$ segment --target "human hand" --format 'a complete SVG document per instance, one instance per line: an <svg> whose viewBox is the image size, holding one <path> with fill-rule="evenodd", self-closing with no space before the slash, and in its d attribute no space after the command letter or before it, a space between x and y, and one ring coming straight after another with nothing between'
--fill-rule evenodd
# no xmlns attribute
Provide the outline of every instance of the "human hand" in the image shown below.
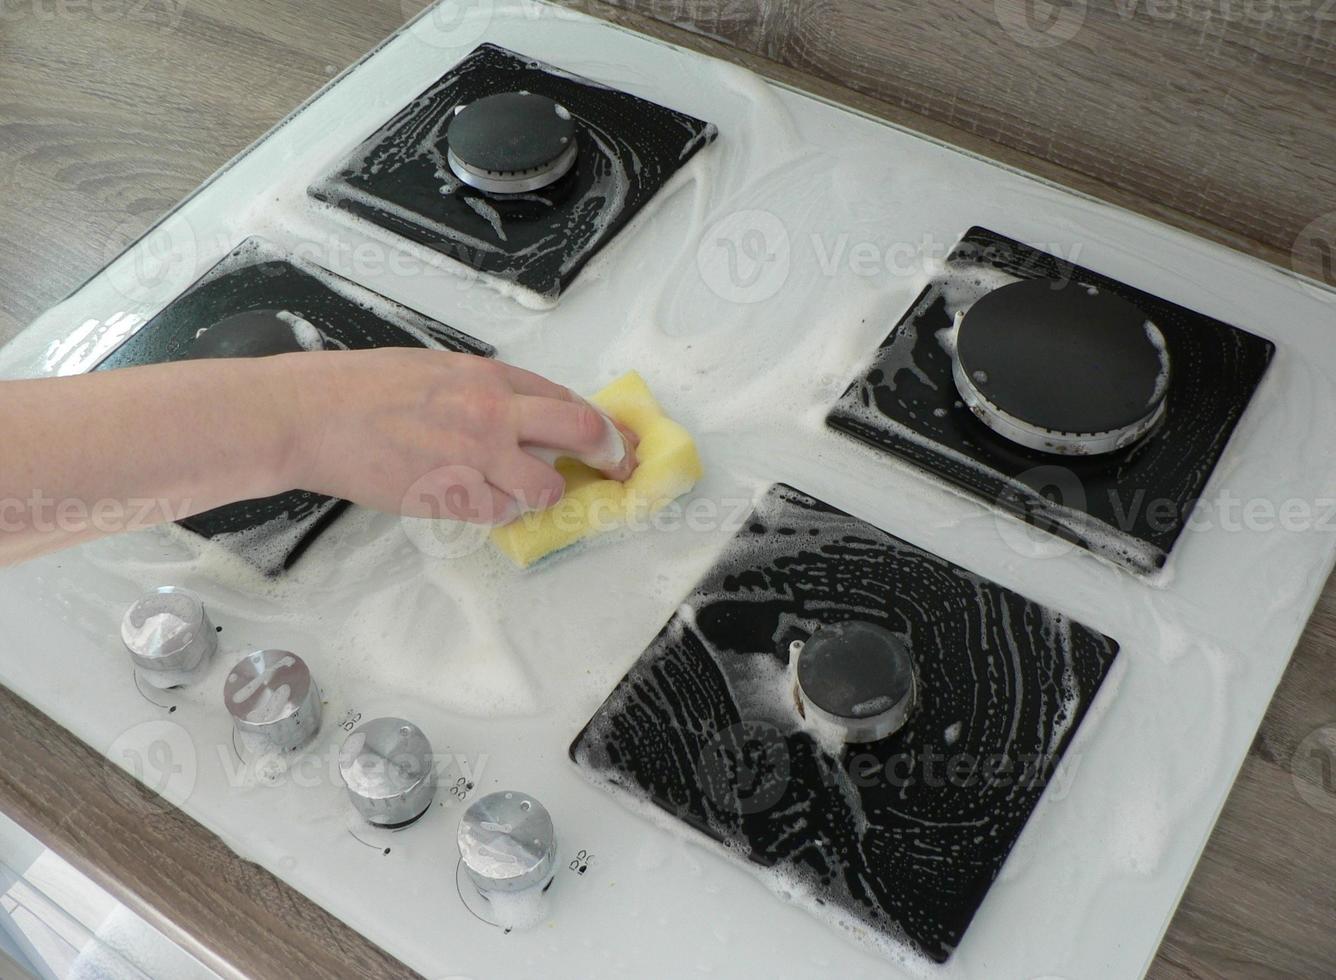
<svg viewBox="0 0 1336 980"><path fill-rule="evenodd" d="M292 485L392 513L494 524L508 523L524 512L549 507L563 496L566 482L552 464L558 455L577 458L621 482L636 470L636 437L566 388L528 371L472 355L414 349L378 349L282 355L271 359L293 389L294 427L286 479Z"/></svg>

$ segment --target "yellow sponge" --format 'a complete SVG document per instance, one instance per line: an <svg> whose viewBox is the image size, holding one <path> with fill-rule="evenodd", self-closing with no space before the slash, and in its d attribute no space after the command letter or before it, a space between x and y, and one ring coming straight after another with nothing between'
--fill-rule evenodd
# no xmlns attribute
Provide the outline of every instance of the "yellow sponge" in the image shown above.
<svg viewBox="0 0 1336 980"><path fill-rule="evenodd" d="M638 520L642 520L691 489L704 473L693 438L681 425L666 417L641 376L632 370L592 397L589 401L640 436L637 471L624 483L607 479L597 471L577 461L565 457L555 464L566 480L566 496L552 508L527 515L491 533L494 544L523 568L549 554L590 536Z"/></svg>

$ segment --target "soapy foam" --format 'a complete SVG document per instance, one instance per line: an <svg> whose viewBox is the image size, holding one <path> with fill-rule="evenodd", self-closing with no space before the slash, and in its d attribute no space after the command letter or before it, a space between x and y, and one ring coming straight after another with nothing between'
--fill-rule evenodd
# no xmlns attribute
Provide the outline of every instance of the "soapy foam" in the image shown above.
<svg viewBox="0 0 1336 980"><path fill-rule="evenodd" d="M795 699L797 646L790 644L787 662L766 653L717 650L698 624L700 610L747 600L765 608L786 603L789 585L757 570L782 568L794 554L790 538L780 528L798 527L804 554L832 553L849 541L852 525L845 516L802 510L801 517L776 510L776 498L768 495L754 514L753 524L770 530L734 539L715 571L677 611L664 646L656 644L653 665L644 664L609 699L578 744L577 759L602 784L626 771L627 763L608 765L601 757L635 734L631 719L655 716L665 710L685 712L678 722L694 732L703 721L687 706L694 699L688 688L673 694L672 678L681 667L668 651L683 649L684 633L691 632L690 647L704 649L718 667L731 705L748 730L768 742L803 734L817 743L821 783L842 799L857 839L867 840L870 827L853 771L844 767L845 741L838 727L801 714ZM1027 758L1030 750L1017 748L1033 729L1020 733L1021 707L1028 700L1016 681L1025 675L1021 636L1042 637L1056 655L1056 662L1044 665L1039 683L1053 709L1039 711L1038 747L1050 766L1083 705L1075 677L1074 644L1070 620L1046 610L1027 609L1025 624L1011 622L1011 607L986 595L984 583L973 583L978 596L981 635L1002 639L1010 668L988 676L989 692L976 700L975 724L984 724L998 704L1010 715L1010 730L1003 744L989 747L1006 757ZM769 886L787 896L801 893L827 922L857 933L881 933L864 938L880 949L898 949L905 944L899 933L887 934L884 920L873 925L848 910L863 906L844 895L838 883L860 873L871 859L830 853L824 857L835 871L823 885L792 861L780 859L762 877ZM860 608L861 594L838 588L840 617L877 616L885 613L877 599ZM793 824L795 835L804 833L811 800L800 799L770 815L778 824ZM777 647L794 629L810 635L819 622L781 613L772 639ZM960 589L960 576L908 551L900 557L925 575L939 574ZM725 838L726 850L751 871L746 840ZM688 784L713 778L687 765L675 778ZM653 764L673 766L682 753L674 748ZM643 790L629 789L642 802L652 802ZM826 604L819 590L811 600L820 609ZM632 772L643 775L643 762L629 765ZM995 631L985 625L993 615L999 619ZM740 592L729 583L748 582ZM941 637L928 636L928 649ZM664 708L682 698L682 707ZM937 815L950 824L949 814Z"/></svg>
<svg viewBox="0 0 1336 980"><path fill-rule="evenodd" d="M491 917L495 924L506 931L534 929L548 919L551 909L545 889L540 886L513 893L490 891L482 894Z"/></svg>
<svg viewBox="0 0 1336 980"><path fill-rule="evenodd" d="M277 312L277 317L285 322L292 328L294 336L301 347L307 351L315 351L324 349L325 339L319 330L308 321L296 314L285 310Z"/></svg>
<svg viewBox="0 0 1336 980"><path fill-rule="evenodd" d="M867 278L814 272L806 235L857 212L905 237L931 227L948 243L967 224L997 219L1034 241L1070 226L1108 271L1288 343L1217 468L1217 481L1251 495L1320 494L1336 471L1331 453L1307 451L1302 473L1291 464L1336 400L1322 306L1294 295L1273 274L1197 242L878 128L827 115L735 68L689 60L690 72L609 28L576 20L543 35L499 3L495 39L575 65L588 64L587 36L607 41L608 78L644 72L683 109L721 121L723 134L653 218L621 233L545 319L508 313L470 289L422 299L421 309L501 346L500 354L589 392L630 366L640 368L668 411L699 437L709 477L697 496L747 496L772 479L786 479L907 538L1058 607L1124 641L1124 657L1072 743L1080 762L1064 799L1044 798L962 948L934 977L996 973L1011 965L1055 964L1022 972L1083 976L1095 960L1131 976L1154 944L1330 562L1330 546L1299 535L1189 531L1153 590L1075 549L1054 558L1024 556L999 540L995 514L906 465L824 431L824 414L933 273ZM108 635L138 591L167 582L194 585L211 609L258 641L281 629L312 638L323 683L406 702L455 738L494 749L511 768L560 795L579 777L561 772L562 743L582 724L708 564L731 530L611 535L525 577L477 555L451 563L459 580L428 575L444 566L417 553L394 520L353 510L336 521L290 573L271 582L229 554L174 528L131 535L5 573L16 629L37 617L89 636ZM260 155L190 205L203 242L197 263L133 302L95 282L0 354L7 376L85 371L231 246L256 232L290 248L311 227L334 238L349 232L306 203L305 191L388 106L408 101L457 56L409 38L366 69L382 72L375 93L336 92L337 113L314 107L278 136L273 154L301 148L282 168ZM383 945L425 969L483 969L437 941L448 894L426 912L400 903L388 888L431 881L385 875L385 890L345 897L343 867L368 849L317 833L321 817L295 788L258 798L217 789L204 778L186 806L239 851L307 891ZM697 247L719 216L748 205L778 212L795 247L789 281L772 302L743 306L712 296L695 267ZM5 666L5 681L99 746L148 708L126 686L123 653L111 649L74 667L52 647L51 668ZM561 935L578 935L582 921L614 924L661 899L660 879L619 875L620 908L583 906L566 891ZM672 949L672 930L638 938L634 955L604 941L592 944L612 959L584 961L581 974L618 975ZM458 590L499 602L500 628L441 613L420 631L411 620ZM834 941L817 944L829 970L868 977L886 974ZM461 695L437 656L469 649L480 666ZM544 719L544 737L522 749L505 720L530 708ZM56 669L95 678L102 690L76 712ZM256 806L291 808L272 841L248 832ZM795 940L780 936L752 957L771 967L796 953ZM600 797L590 797L581 819L594 828L621 828ZM353 615L347 608L369 585L403 591ZM708 890L677 921L719 920ZM415 284L364 273L367 284L386 294L411 293ZM772 900L758 891L734 912L771 918ZM892 971L921 977L929 968L891 948ZM1101 843L1120 826L1112 801L1129 799L1113 862ZM695 834L648 804L644 811L676 838ZM842 152L801 159L818 135ZM1111 919L1122 923L1117 952L1099 940ZM534 701L511 701L516 676L534 686ZM865 139L880 165L843 150ZM359 638L333 649L351 619ZM707 844L699 863L713 869L715 845ZM1190 725L1174 719L1191 702Z"/></svg>

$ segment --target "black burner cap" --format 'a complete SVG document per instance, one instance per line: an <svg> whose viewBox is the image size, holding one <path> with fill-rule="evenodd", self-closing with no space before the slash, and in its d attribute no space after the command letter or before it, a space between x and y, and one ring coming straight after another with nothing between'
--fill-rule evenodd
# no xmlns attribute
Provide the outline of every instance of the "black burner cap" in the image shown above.
<svg viewBox="0 0 1336 980"><path fill-rule="evenodd" d="M865 622L851 621L820 627L802 647L797 660L796 671L801 695L806 704L823 712L830 720L850 722L854 734L870 738L880 737L899 727L914 699L915 671L908 647L895 635L883 627ZM873 725L869 730L859 723Z"/></svg>
<svg viewBox="0 0 1336 980"><path fill-rule="evenodd" d="M549 97L523 92L489 95L458 109L447 130L448 149L453 157L452 168L469 183L468 177L457 169L460 164L469 171L502 176L510 175L543 174L564 162L567 170L575 147L576 127L568 111Z"/></svg>
<svg viewBox="0 0 1336 980"><path fill-rule="evenodd" d="M276 310L257 310L232 315L201 331L183 356L187 359L259 357L310 350L315 342L323 347L323 339L311 326L292 314ZM305 337L299 336L299 331L310 331L313 335Z"/></svg>
<svg viewBox="0 0 1336 980"><path fill-rule="evenodd" d="M955 378L963 398L986 424L1023 445L1058 452L1103 452L1129 444L1149 429L1161 414L1168 383L1169 362L1162 335L1137 306L1113 293L1070 280L1033 279L1007 284L983 296L961 317L955 340Z"/></svg>

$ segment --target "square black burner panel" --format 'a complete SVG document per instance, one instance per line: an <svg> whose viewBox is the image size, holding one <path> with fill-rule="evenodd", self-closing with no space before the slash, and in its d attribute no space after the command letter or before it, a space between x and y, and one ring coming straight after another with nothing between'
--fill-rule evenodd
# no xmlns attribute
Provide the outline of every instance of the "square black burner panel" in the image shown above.
<svg viewBox="0 0 1336 980"><path fill-rule="evenodd" d="M947 258L944 276L928 286L882 344L866 374L852 383L828 416L828 424L885 451L904 458L1047 531L1142 573L1162 568L1238 422L1263 377L1275 350L1270 341L982 228L972 228ZM1052 455L1014 445L981 423L961 400L952 377L952 359L941 339L963 297L975 296L999 272L1006 277L1071 279L1112 292L1137 305L1162 332L1173 364L1165 417L1142 441L1126 449L1088 458Z"/></svg>
<svg viewBox="0 0 1336 980"><path fill-rule="evenodd" d="M491 357L494 348L397 304L328 271L287 255L264 241L252 238L241 244L94 368L106 370L186 359L199 331L224 319L251 311L283 310L294 313L318 329L332 347L359 349L382 347L430 347ZM180 525L229 548L271 576L290 567L314 540L346 507L348 502L297 489L274 497L236 503L190 517Z"/></svg>
<svg viewBox="0 0 1336 980"><path fill-rule="evenodd" d="M1116 641L789 487L777 484L766 496L721 558L606 701L571 747L572 759L595 778L652 803L723 844L728 852L804 882L814 899L877 935L905 941L936 961L945 961L959 942L1025 825L1117 655ZM850 621L876 624L908 644L917 671L918 703L902 729L879 741L836 748L808 731L796 710L786 651L819 627Z"/></svg>
<svg viewBox="0 0 1336 980"><path fill-rule="evenodd" d="M694 154L718 134L713 125L488 43L481 45L355 150L334 174L312 186L309 194L483 272L554 301L598 250L611 240ZM575 122L579 156L572 172L550 188L499 198L473 189L455 178L448 164L444 136L456 108L492 94L522 91L551 98L569 110Z"/></svg>

